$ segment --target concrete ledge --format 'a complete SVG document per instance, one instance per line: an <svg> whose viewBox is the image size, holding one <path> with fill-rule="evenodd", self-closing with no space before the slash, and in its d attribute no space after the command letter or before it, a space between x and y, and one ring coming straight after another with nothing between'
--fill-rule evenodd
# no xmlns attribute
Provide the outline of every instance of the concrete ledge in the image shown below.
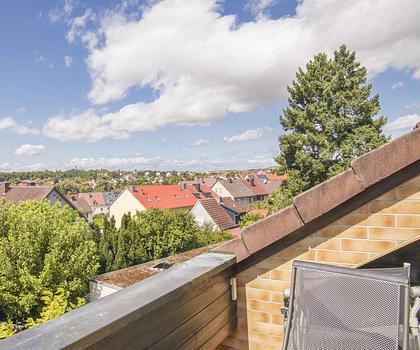
<svg viewBox="0 0 420 350"><path fill-rule="evenodd" d="M392 174L406 167L420 159L420 128L418 128L400 137L395 139L384 145L352 161L351 165L357 176L366 188L382 180Z"/></svg>
<svg viewBox="0 0 420 350"><path fill-rule="evenodd" d="M136 325L147 317L165 317L164 309L154 313L154 311L168 304L173 304L182 297L194 290L195 286L219 274L229 270L235 262L235 257L231 254L213 252L203 254L143 281L121 290L48 322L24 331L0 342L0 350L8 350L81 349L92 347L99 343L106 344L108 339L116 340L115 334L124 334L124 331L136 330L136 335L133 339L123 339L136 348L141 348L141 330L136 329Z"/></svg>
<svg viewBox="0 0 420 350"><path fill-rule="evenodd" d="M349 169L295 197L294 203L303 221L307 223L321 216L363 191L363 187L359 180L356 177L352 169Z"/></svg>
<svg viewBox="0 0 420 350"><path fill-rule="evenodd" d="M254 224L242 231L242 238L249 253L252 254L273 243L287 235L301 228L304 224L300 218L294 206L292 205Z"/></svg>

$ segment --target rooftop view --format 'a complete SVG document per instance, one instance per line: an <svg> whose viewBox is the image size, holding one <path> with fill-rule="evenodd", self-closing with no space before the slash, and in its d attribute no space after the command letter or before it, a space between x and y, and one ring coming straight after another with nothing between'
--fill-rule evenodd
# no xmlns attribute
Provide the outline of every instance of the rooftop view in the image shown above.
<svg viewBox="0 0 420 350"><path fill-rule="evenodd" d="M0 349L80 349L355 350L420 350L420 26L420 3L414 0L391 1L229 0L122 0L102 1L62 0L53 2L4 1L0 13L0 40L5 53L0 58L0 295Z"/></svg>

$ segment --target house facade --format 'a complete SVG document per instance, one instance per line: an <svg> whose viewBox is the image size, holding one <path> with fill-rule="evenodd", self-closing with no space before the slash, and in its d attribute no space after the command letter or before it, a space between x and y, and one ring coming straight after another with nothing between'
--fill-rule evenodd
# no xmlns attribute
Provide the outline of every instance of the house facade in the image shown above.
<svg viewBox="0 0 420 350"><path fill-rule="evenodd" d="M8 183L0 183L0 198L3 198L8 201L18 204L25 201L32 200L39 201L43 200L47 200L53 205L59 203L61 206L68 205L74 208L71 202L69 202L65 196L52 186L12 186Z"/></svg>
<svg viewBox="0 0 420 350"><path fill-rule="evenodd" d="M194 218L198 225L202 226L207 224L212 226L214 230L215 229L221 231L230 230L238 227L238 224L233 221L226 211L216 199L212 198L208 199L204 199L198 200L190 212Z"/></svg>
<svg viewBox="0 0 420 350"><path fill-rule="evenodd" d="M189 210L201 199L212 198L216 196L210 188L204 185L200 184L189 185L188 183L182 183L173 185L156 185L130 186L121 193L109 207L109 217L114 216L117 227L120 227L121 220L124 214L131 213L132 216L138 211L146 210L152 208L169 209L178 210L176 209Z"/></svg>

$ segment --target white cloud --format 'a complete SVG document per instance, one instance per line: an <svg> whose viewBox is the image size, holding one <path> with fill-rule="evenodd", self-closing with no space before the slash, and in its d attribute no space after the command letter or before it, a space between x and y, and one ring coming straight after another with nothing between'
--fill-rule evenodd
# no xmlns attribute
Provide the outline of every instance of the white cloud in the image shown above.
<svg viewBox="0 0 420 350"><path fill-rule="evenodd" d="M88 22L88 21L92 21L95 20L96 16L92 9L88 8L90 9L86 9L83 15L79 16L67 21L68 24L70 24L70 28L66 35L66 38L69 43L73 43L78 37L82 37L84 33L83 34L83 30L86 26Z"/></svg>
<svg viewBox="0 0 420 350"><path fill-rule="evenodd" d="M257 128L255 129L251 129L244 132L240 134L228 137L229 136L224 137L224 141L229 143L233 142L242 141L249 141L256 140L262 137L264 128Z"/></svg>
<svg viewBox="0 0 420 350"><path fill-rule="evenodd" d="M25 106L19 106L21 107L17 107L16 112L17 114L21 114L26 112L27 110Z"/></svg>
<svg viewBox="0 0 420 350"><path fill-rule="evenodd" d="M403 81L399 81L395 83L392 86L392 90L398 89L404 87L404 85Z"/></svg>
<svg viewBox="0 0 420 350"><path fill-rule="evenodd" d="M210 144L210 140L203 138L201 138L199 139L193 143L189 145L194 147L206 145Z"/></svg>
<svg viewBox="0 0 420 350"><path fill-rule="evenodd" d="M12 117L8 116L7 117L1 118L0 121L0 131L3 130L7 130L13 133L20 134L18 135L35 134L39 134L39 130L35 128L32 128L26 125L18 124Z"/></svg>
<svg viewBox="0 0 420 350"><path fill-rule="evenodd" d="M104 123L102 118L98 116L93 109L86 110L88 111L73 115L71 117L67 118L61 115L56 116L48 119L43 129L43 131L48 137L62 141L80 141L95 142L105 138L124 139L128 138L129 134L125 131L113 130L105 123Z"/></svg>
<svg viewBox="0 0 420 350"><path fill-rule="evenodd" d="M75 158L70 161L68 165L72 167L76 167L86 169L99 168L131 168L148 165L155 165L162 161L162 158L157 156L148 158L149 157L137 156L136 157L128 158L113 157L109 158L102 157L98 158Z"/></svg>
<svg viewBox="0 0 420 350"><path fill-rule="evenodd" d="M42 145L37 145L25 144L21 146L14 151L15 154L21 156L30 156L34 155L39 154L45 151L45 147Z"/></svg>
<svg viewBox="0 0 420 350"><path fill-rule="evenodd" d="M257 15L262 15L266 9L274 5L279 1L277 0L249 0L246 5L245 8L249 10L253 13Z"/></svg>
<svg viewBox="0 0 420 350"><path fill-rule="evenodd" d="M392 131L403 130L412 129L415 127L416 123L420 123L420 115L416 114L412 114L410 115L402 116L391 122L386 124L384 128L385 131Z"/></svg>
<svg viewBox="0 0 420 350"><path fill-rule="evenodd" d="M368 66L370 77L390 68L401 69L412 68L414 78L420 78L420 2L416 0L393 1L389 0L303 0L298 2L295 16L272 19L266 16L258 16L254 21L238 25L235 16L219 14L220 1L214 0L195 0L185 5L185 0L153 1L139 17L118 11L113 14L109 11L100 21L100 26L95 32L85 24L96 16L87 10L83 15L72 20L67 39L71 42L79 38L88 48L87 62L92 81L92 87L88 96L93 104L104 104L122 99L135 87L150 87L156 90L158 97L152 102L137 102L105 115L97 115L103 128L109 129L108 134L113 137L113 132L131 133L154 130L169 124L188 125L204 125L223 118L230 113L246 112L287 99L286 86L294 79L297 68L302 67L317 52L324 51L330 54L344 42L352 50L356 50L362 64ZM272 2L267 0L254 2L261 8L266 8ZM85 126L80 122L79 130Z"/></svg>
<svg viewBox="0 0 420 350"><path fill-rule="evenodd" d="M70 16L73 11L75 3L74 1L70 0L65 0L63 4L56 5L55 8L48 13L48 17L51 23L55 23L60 21Z"/></svg>
<svg viewBox="0 0 420 350"><path fill-rule="evenodd" d="M66 68L71 67L73 60L71 56L66 56L68 55L64 56L64 62Z"/></svg>
<svg viewBox="0 0 420 350"><path fill-rule="evenodd" d="M9 162L4 162L6 163L0 163L0 171L7 172L11 172L32 171L36 171L45 170L49 168L46 164L42 163L31 164L27 165L13 164Z"/></svg>

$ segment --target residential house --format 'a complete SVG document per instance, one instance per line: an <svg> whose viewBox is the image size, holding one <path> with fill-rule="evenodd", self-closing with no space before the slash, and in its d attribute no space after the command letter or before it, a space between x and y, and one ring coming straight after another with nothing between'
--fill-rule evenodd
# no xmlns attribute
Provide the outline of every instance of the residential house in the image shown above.
<svg viewBox="0 0 420 350"><path fill-rule="evenodd" d="M114 217L116 222L116 226L119 227L123 215L129 213L133 215L138 211L143 211L151 208L174 209L191 209L199 199L211 198L216 196L212 190L207 186L196 183L193 186L185 182L180 184L168 185L153 185L131 186L124 190L109 207L109 215Z"/></svg>
<svg viewBox="0 0 420 350"><path fill-rule="evenodd" d="M117 193L113 191L109 192L92 192L80 193L75 196L82 198L88 204L92 211L92 216L95 216L99 214L108 214L109 209L108 208L113 202L117 198Z"/></svg>
<svg viewBox="0 0 420 350"><path fill-rule="evenodd" d="M291 205L245 229L240 236L194 258L130 286L51 321L24 331L1 342L0 348L11 350L29 350L75 348L97 348L106 349L131 348L247 350L251 349L282 350L284 326L283 308L285 290L290 287L292 260L303 260L354 268L401 267L405 261L411 264L410 284L420 286L420 128L391 141L385 145L354 160L346 171L295 197ZM350 337L336 338L338 348L351 349L353 343ZM366 325L363 334L371 336L378 330L369 328L369 312L365 315ZM400 320L396 318L391 327L398 330ZM387 348L398 349L398 344L387 343ZM340 330L343 324L339 322L336 326ZM343 309L347 305L334 305ZM378 341L377 348L385 343Z"/></svg>
<svg viewBox="0 0 420 350"><path fill-rule="evenodd" d="M209 198L207 199L202 199L198 200L190 212L195 219L196 222L201 226L208 224L212 226L213 228L221 231L225 231L232 230L232 233L238 234L236 229L238 226L231 218L228 214L226 210L222 207L219 201L214 198Z"/></svg>
<svg viewBox="0 0 420 350"><path fill-rule="evenodd" d="M240 218L247 213L248 209L249 210L247 206L243 205L240 204L236 202L230 197L219 197L217 198L220 204L225 210L235 224L239 224Z"/></svg>
<svg viewBox="0 0 420 350"><path fill-rule="evenodd" d="M5 200L13 202L17 204L26 201L32 200L39 201L44 200L48 200L52 205L58 203L62 206L68 205L74 208L73 204L53 186L36 186L32 185L18 186L11 186L8 182L0 184L0 198L4 198Z"/></svg>
<svg viewBox="0 0 420 350"><path fill-rule="evenodd" d="M278 180L273 180L271 181L264 177L259 177L253 174L249 175L245 180L234 178L220 179L213 185L212 190L217 193L221 197L229 197L240 204L248 206L257 201L267 201L270 194L275 190L280 187L282 181Z"/></svg>
<svg viewBox="0 0 420 350"><path fill-rule="evenodd" d="M84 198L77 195L66 195L66 197L79 212L91 223L93 222L93 211L89 204L88 203Z"/></svg>

